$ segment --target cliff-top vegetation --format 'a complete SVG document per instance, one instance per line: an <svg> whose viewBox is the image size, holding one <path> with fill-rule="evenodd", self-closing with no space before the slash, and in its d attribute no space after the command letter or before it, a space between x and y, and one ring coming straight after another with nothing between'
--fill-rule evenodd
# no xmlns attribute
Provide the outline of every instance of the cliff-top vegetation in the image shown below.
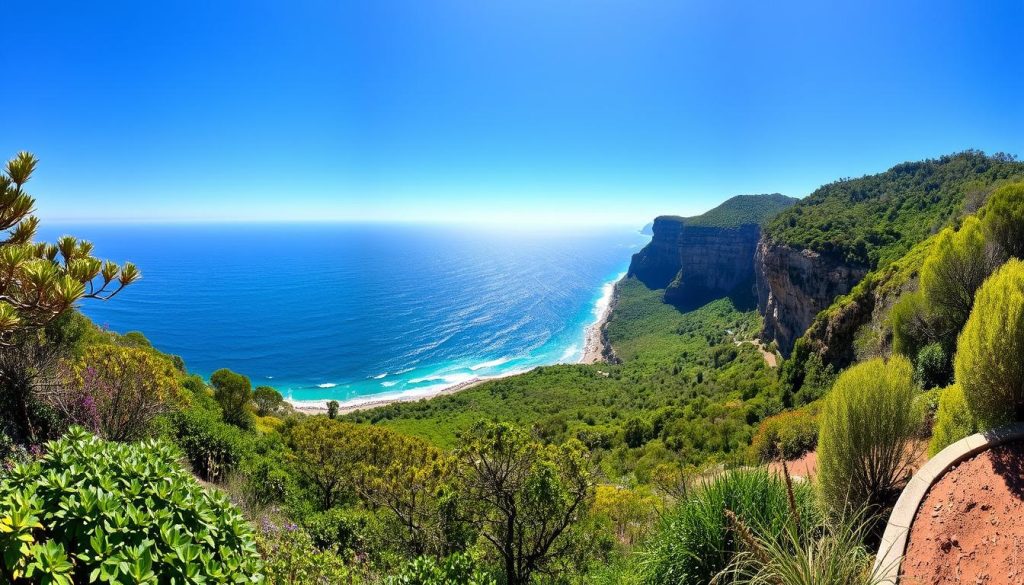
<svg viewBox="0 0 1024 585"><path fill-rule="evenodd" d="M743 225L762 224L770 219L783 210L795 204L798 199L776 193L774 194L744 195L734 196L712 209L700 215L690 217L670 216L662 216L658 219L680 221L687 226L725 228L735 228Z"/></svg>

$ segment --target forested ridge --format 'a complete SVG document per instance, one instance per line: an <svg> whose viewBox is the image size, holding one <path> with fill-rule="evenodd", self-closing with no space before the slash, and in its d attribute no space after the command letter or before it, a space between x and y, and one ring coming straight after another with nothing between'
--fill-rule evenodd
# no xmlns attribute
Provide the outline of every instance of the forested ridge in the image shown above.
<svg viewBox="0 0 1024 585"><path fill-rule="evenodd" d="M779 368L774 346L760 342L761 315L723 298L684 312L634 278L620 281L605 334L621 363L549 366L437 398L336 416L298 414L273 387L255 387L244 374L221 369L205 380L188 372L187 364L152 347L142 333L116 334L96 326L74 308L79 303L110 299L143 276L139 268L95 259L90 243L68 237L52 244L35 242L34 198L28 192L37 161L25 152L9 161L0 180L0 583L160 583L613 584L870 584L879 531L913 464L909 456L923 443L931 453L968 434L1024 417L1020 354L1024 335L1024 173L1013 157L969 152L898 166L880 175L826 185L793 207L781 196L767 235L780 242L878 268L818 318L832 325L869 296L875 304L847 339L808 336ZM796 481L776 463L800 457L815 450L819 467L811 481ZM754 213L739 200L706 220L720 226L746 220ZM849 356L840 367L830 352Z"/></svg>

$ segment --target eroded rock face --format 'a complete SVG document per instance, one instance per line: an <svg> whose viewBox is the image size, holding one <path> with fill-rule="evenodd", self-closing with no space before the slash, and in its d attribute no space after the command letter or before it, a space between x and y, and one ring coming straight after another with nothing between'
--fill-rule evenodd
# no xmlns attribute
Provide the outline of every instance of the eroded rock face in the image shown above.
<svg viewBox="0 0 1024 585"><path fill-rule="evenodd" d="M759 310L765 319L761 337L766 341L777 340L782 355L789 356L797 339L805 332L819 312L829 307L837 297L848 293L869 272L866 267L848 265L823 256L810 250L802 250L775 244L763 237L758 244L754 261L756 268L756 283Z"/></svg>
<svg viewBox="0 0 1024 585"><path fill-rule="evenodd" d="M665 289L665 301L679 305L695 305L712 299L730 295L753 296L754 256L761 230L757 224L747 224L734 228L724 228L686 225L678 218L657 218L653 226L654 234L651 242L642 250L633 256L629 272L651 289Z"/></svg>

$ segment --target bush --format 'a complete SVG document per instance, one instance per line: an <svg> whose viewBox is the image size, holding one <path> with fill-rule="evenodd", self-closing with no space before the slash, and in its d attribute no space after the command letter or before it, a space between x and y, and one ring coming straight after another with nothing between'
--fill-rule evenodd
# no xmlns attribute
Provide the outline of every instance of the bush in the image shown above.
<svg viewBox="0 0 1024 585"><path fill-rule="evenodd" d="M960 336L955 361L955 378L962 388L968 406L982 429L991 428L1005 422L1024 420L1024 262L1013 258L1001 268L978 290L974 308Z"/></svg>
<svg viewBox="0 0 1024 585"><path fill-rule="evenodd" d="M962 389L959 385L952 385L942 390L940 397L932 438L929 447L929 455L932 456L936 454L947 446L977 431L977 425L973 416L970 411Z"/></svg>
<svg viewBox="0 0 1024 585"><path fill-rule="evenodd" d="M386 585L495 585L496 581L480 568L477 562L467 553L456 553L439 562L431 557L421 557L409 562L398 575L389 578L385 581Z"/></svg>
<svg viewBox="0 0 1024 585"><path fill-rule="evenodd" d="M267 521L263 521L257 539L258 549L264 560L264 571L267 583L271 585L333 585L341 583L354 584L364 582L346 566L345 559L331 550L321 550L314 546L313 541L308 534L293 524L279 527Z"/></svg>
<svg viewBox="0 0 1024 585"><path fill-rule="evenodd" d="M931 313L923 293L918 291L905 294L893 305L888 318L893 334L893 351L910 359L915 358L923 347L939 339L938 326L935 318Z"/></svg>
<svg viewBox="0 0 1024 585"><path fill-rule="evenodd" d="M247 442L243 432L236 427L222 422L217 412L196 407L174 413L170 418L174 441L183 451L195 474L205 481L221 482L225 480L230 472L236 469L241 462L247 448Z"/></svg>
<svg viewBox="0 0 1024 585"><path fill-rule="evenodd" d="M776 537L786 528L791 517L785 481L763 469L727 472L707 482L693 491L663 518L657 533L644 553L643 566L644 582L649 585L706 585L727 566L738 551L738 546L730 531L725 510L731 511L740 518L757 534L766 537ZM812 488L806 484L796 484L794 493L802 522L812 524L816 517Z"/></svg>
<svg viewBox="0 0 1024 585"><path fill-rule="evenodd" d="M1001 247L1003 251L1011 257L1024 258L1024 183L1016 183L1001 187L994 192L981 212L982 224L986 236Z"/></svg>
<svg viewBox="0 0 1024 585"><path fill-rule="evenodd" d="M953 374L951 361L948 354L940 343L933 343L923 347L917 355L914 378L917 383L925 390L946 385L950 382Z"/></svg>
<svg viewBox="0 0 1024 585"><path fill-rule="evenodd" d="M303 526L310 536L315 546L322 550L344 551L357 549L363 532L367 524L365 515L345 509L334 508L325 512L319 512L311 514L302 521Z"/></svg>
<svg viewBox="0 0 1024 585"><path fill-rule="evenodd" d="M842 374L826 399L821 416L818 450L818 477L823 501L831 511L841 514L853 510L868 508L873 512L890 503L899 492L913 459L910 444L921 421L914 403L915 388L912 378L912 366L906 358L895 356L887 362L877 359L853 366Z"/></svg>
<svg viewBox="0 0 1024 585"><path fill-rule="evenodd" d="M969 316L977 290L991 273L997 264L996 256L986 242L979 220L974 217L968 217L960 229L956 231L948 227L938 235L921 269L920 276L920 288L931 311L941 320L944 337L957 335Z"/></svg>
<svg viewBox="0 0 1024 585"><path fill-rule="evenodd" d="M224 421L244 429L250 429L253 425L252 416L249 410L249 406L253 399L250 378L223 368L213 373L211 377L211 384L214 389L215 398L222 408Z"/></svg>
<svg viewBox="0 0 1024 585"><path fill-rule="evenodd" d="M759 463L765 463L782 459L793 459L815 449L818 439L818 419L816 413L807 408L785 412L765 419L760 425L752 440L751 447L752 458Z"/></svg>
<svg viewBox="0 0 1024 585"><path fill-rule="evenodd" d="M274 388L267 386L259 386L253 392L253 398L256 405L258 415L264 417L276 412L283 402L283 396Z"/></svg>
<svg viewBox="0 0 1024 585"><path fill-rule="evenodd" d="M35 462L18 466L0 484L0 562L5 580L57 583L115 582L124 583L179 583L203 581L241 583L261 581L261 566L250 527L221 493L205 491L190 475L176 464L177 454L169 445L153 441L136 444L118 444L104 441L75 426L63 439L46 444L47 453Z"/></svg>

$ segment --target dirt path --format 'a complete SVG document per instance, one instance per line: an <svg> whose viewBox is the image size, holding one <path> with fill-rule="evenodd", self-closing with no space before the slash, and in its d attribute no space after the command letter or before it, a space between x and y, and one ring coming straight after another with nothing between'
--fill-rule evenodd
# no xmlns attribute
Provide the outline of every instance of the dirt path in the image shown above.
<svg viewBox="0 0 1024 585"><path fill-rule="evenodd" d="M754 340L737 341L739 340L733 342L738 346L745 344L750 344L755 346L762 355L767 365L771 368L776 368L778 365L778 356L773 352L767 350L762 342Z"/></svg>

